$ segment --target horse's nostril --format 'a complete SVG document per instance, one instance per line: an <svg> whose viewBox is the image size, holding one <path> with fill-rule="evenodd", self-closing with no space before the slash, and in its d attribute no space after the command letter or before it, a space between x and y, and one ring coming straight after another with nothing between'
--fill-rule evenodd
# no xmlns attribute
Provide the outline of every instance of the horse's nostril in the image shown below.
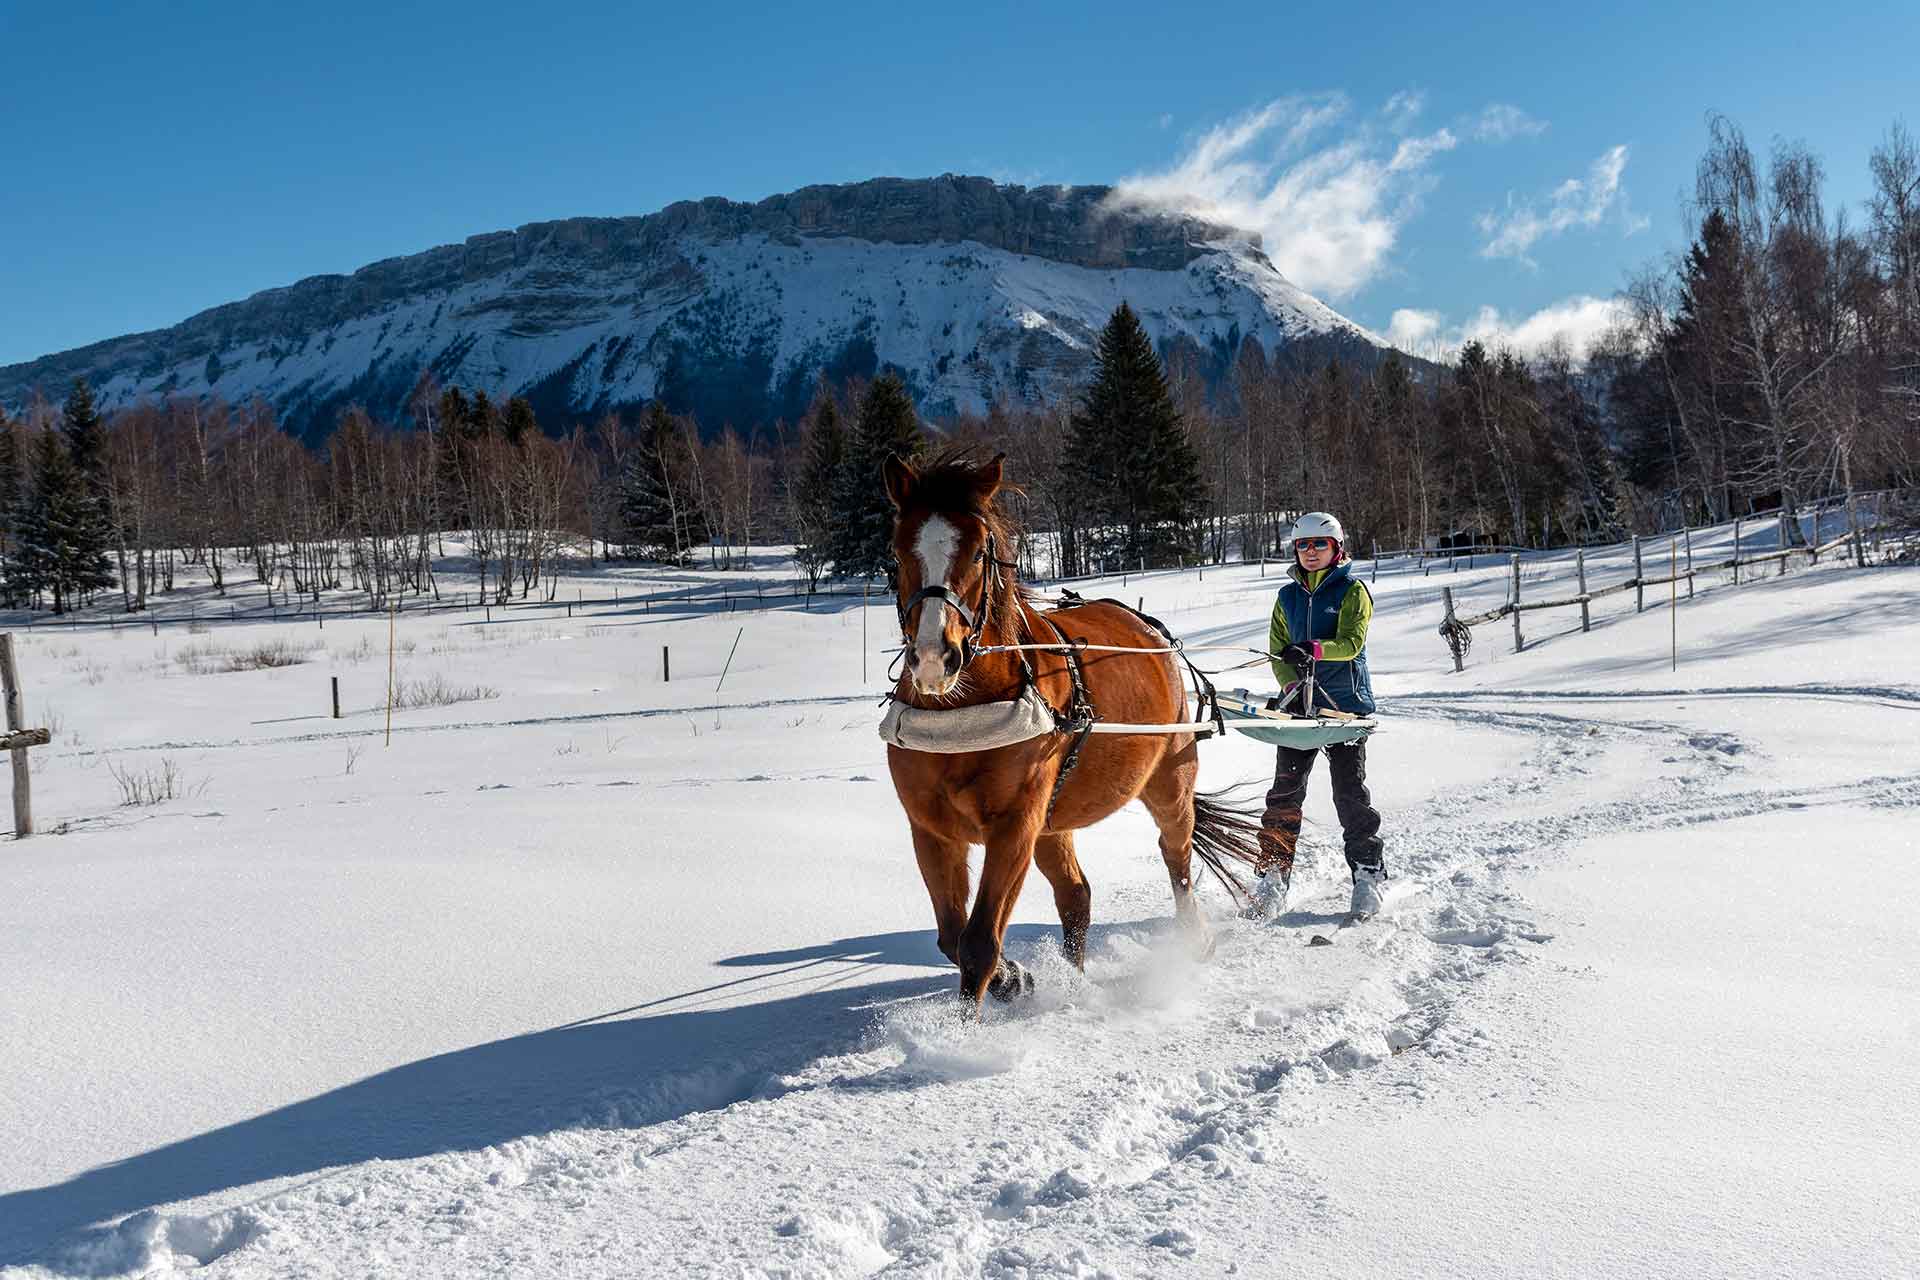
<svg viewBox="0 0 1920 1280"><path fill-rule="evenodd" d="M950 646L945 649L943 665L946 675L951 677L957 674L962 664L960 651Z"/></svg>

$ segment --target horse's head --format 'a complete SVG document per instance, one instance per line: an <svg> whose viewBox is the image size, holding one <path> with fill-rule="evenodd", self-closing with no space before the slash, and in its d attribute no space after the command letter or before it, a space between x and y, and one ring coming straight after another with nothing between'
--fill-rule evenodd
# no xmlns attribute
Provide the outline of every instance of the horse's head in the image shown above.
<svg viewBox="0 0 1920 1280"><path fill-rule="evenodd" d="M938 697L953 692L988 619L1000 564L991 499L1001 485L1003 453L982 466L960 459L937 463L922 473L900 458L890 458L883 468L887 492L896 510L893 546L897 564L898 611L907 648L906 670L917 692Z"/></svg>

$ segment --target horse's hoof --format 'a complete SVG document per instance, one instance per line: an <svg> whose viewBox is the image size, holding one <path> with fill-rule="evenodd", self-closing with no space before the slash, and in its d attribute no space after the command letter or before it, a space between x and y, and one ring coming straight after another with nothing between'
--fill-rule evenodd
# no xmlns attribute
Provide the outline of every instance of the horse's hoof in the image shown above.
<svg viewBox="0 0 1920 1280"><path fill-rule="evenodd" d="M1030 972L1015 962L1002 961L1000 968L988 986L988 993L1001 1003L1009 1003L1020 997L1032 995L1035 987L1034 978Z"/></svg>
<svg viewBox="0 0 1920 1280"><path fill-rule="evenodd" d="M1210 962L1215 956L1217 949L1217 939L1210 935L1202 939L1198 940L1194 948L1194 956L1196 961L1201 963Z"/></svg>

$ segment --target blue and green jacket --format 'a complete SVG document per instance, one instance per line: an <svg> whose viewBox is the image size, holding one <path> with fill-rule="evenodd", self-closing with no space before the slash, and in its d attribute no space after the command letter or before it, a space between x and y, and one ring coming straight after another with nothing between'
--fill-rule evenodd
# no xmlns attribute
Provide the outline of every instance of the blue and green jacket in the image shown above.
<svg viewBox="0 0 1920 1280"><path fill-rule="evenodd" d="M1296 564L1289 568L1289 581L1278 593L1270 622L1269 651L1276 654L1288 644L1298 642L1316 652L1316 704L1355 714L1370 715L1376 710L1364 647L1373 609L1370 593L1362 581L1350 576L1351 561L1344 561L1310 575ZM1305 673L1275 659L1271 665L1283 689L1304 678Z"/></svg>

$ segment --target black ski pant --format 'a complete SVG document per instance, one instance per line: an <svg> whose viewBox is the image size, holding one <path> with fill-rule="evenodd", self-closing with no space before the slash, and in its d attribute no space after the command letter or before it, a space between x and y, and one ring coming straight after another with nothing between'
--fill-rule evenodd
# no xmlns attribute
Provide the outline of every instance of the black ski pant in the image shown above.
<svg viewBox="0 0 1920 1280"><path fill-rule="evenodd" d="M1326 746L1335 807L1343 828L1346 860L1351 868L1366 867L1384 870L1380 815L1372 805L1366 782L1366 744L1364 740L1349 745ZM1302 808L1317 749L1301 750L1279 746L1274 785L1267 795L1260 839L1263 873L1275 871L1290 878L1302 821Z"/></svg>

